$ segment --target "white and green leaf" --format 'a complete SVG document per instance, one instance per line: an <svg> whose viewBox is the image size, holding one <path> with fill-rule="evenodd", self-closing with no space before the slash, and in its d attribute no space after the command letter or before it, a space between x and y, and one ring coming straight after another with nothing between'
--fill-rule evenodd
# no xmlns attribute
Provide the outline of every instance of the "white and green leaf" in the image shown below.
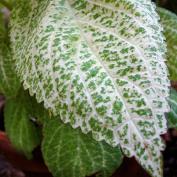
<svg viewBox="0 0 177 177"><path fill-rule="evenodd" d="M113 173L120 165L122 161L122 156L121 152L119 148L114 148L110 146L104 142L98 142L92 139L91 134L85 135L78 129L73 129L68 125L61 123L57 118L53 118L48 120L44 126L44 132L43 130L44 139L42 145L42 150L44 159L49 169L52 173L54 177L84 177L89 176L95 174L102 177L110 177Z"/></svg>
<svg viewBox="0 0 177 177"><path fill-rule="evenodd" d="M166 132L166 121L164 113L168 111L168 104L166 100L169 91L168 87L169 83L167 76L167 70L164 60L166 49L162 33L162 29L158 22L159 18L155 11L154 5L148 0L124 0L120 1L112 0L61 0L37 1L31 0L26 2L22 1L14 9L11 24L11 38L14 57L16 60L16 69L23 83L24 87L30 91L31 95L35 94L38 102L44 102L45 108L50 109L55 115L59 115L63 122L71 124L73 128L81 127L82 132L87 133L91 131L94 138L99 141L104 140L109 144L113 146L120 145L124 153L129 157L134 156L152 176L162 176L161 161L161 155L160 150L164 149L159 135Z"/></svg>
<svg viewBox="0 0 177 177"><path fill-rule="evenodd" d="M12 57L11 52L9 46L9 40L7 34L7 30L5 27L4 21L2 15L0 11L0 93L5 95L7 97L11 97L16 95L20 87L20 82L17 78L15 70L15 65L13 60L12 62Z"/></svg>
<svg viewBox="0 0 177 177"><path fill-rule="evenodd" d="M174 81L177 81L177 15L167 10L162 8L158 8L158 11L161 18L161 22L163 26L164 30L164 34L166 38L168 50L167 52L168 56L167 64L169 69L170 75L170 79Z"/></svg>
<svg viewBox="0 0 177 177"><path fill-rule="evenodd" d="M31 101L31 99L27 93L26 93L22 90L21 89L17 97L17 98L7 100L5 107L4 115L5 119L5 129L8 136L13 145L18 151L24 153L28 159L32 158L32 152L40 143L40 133L39 131L32 121L33 115L33 109Z"/></svg>
<svg viewBox="0 0 177 177"><path fill-rule="evenodd" d="M172 128L177 128L177 91L173 89L171 89L170 95L169 99L168 99L171 110L170 111L168 114L168 119L169 127Z"/></svg>

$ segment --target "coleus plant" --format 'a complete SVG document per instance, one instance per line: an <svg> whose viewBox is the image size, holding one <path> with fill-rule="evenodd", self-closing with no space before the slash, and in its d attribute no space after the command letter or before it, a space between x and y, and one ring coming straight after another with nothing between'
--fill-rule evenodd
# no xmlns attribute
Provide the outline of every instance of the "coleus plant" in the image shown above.
<svg viewBox="0 0 177 177"><path fill-rule="evenodd" d="M154 4L149 0L32 0L26 1L18 0L11 13L9 29L5 27L2 22L0 29L0 92L6 96L7 100L5 108L5 126L8 136L15 147L29 158L32 158L32 151L42 142L42 152L46 163L53 175L57 177L84 177L98 172L98 176L110 176L121 163L123 155L136 158L139 163L154 177L162 177L162 163L161 152L164 148L164 144L160 137L167 129L165 113L169 111L169 103L174 105L169 119L176 119L176 100L174 96L169 97L169 86L168 71L165 63L166 55L166 44L164 40L162 24L167 38L168 54L167 61L171 79L175 80L177 76L175 68L177 64L176 52L177 46L175 35L177 36L176 30L177 16L163 9L158 9L161 19L161 24ZM29 90L30 95L22 88ZM172 90L173 95L177 93ZM36 124L43 127L36 127Z"/></svg>

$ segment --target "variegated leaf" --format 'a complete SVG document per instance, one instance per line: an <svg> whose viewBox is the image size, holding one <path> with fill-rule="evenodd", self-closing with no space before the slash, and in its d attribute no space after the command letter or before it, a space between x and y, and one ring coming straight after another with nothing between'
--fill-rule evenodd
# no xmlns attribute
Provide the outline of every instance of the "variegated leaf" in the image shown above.
<svg viewBox="0 0 177 177"><path fill-rule="evenodd" d="M15 65L13 60L12 62L11 50L10 52L9 43L8 45L9 41L7 34L7 30L5 27L4 21L1 12L0 13L0 93L5 95L7 97L17 96L16 95L20 86L20 81L17 79L15 69Z"/></svg>
<svg viewBox="0 0 177 177"><path fill-rule="evenodd" d="M164 28L164 33L167 41L168 53L167 51L168 57L167 64L169 69L170 75L170 79L176 81L177 81L177 18L176 14L173 13L167 10L162 8L158 8L158 11L161 18L161 22Z"/></svg>
<svg viewBox="0 0 177 177"><path fill-rule="evenodd" d="M52 111L55 115L59 115L65 123L69 122L73 128L80 127L83 133L92 132L93 136L96 140L104 140L109 144L113 146L120 145L124 153L129 157L134 156L152 176L162 176L161 163L161 152L163 145L159 135L166 131L166 121L164 116L164 112L168 111L168 105L166 99L168 95L168 90L169 82L167 78L167 70L164 61L164 54L166 50L161 27L158 22L159 18L156 14L154 4L149 0L123 0L119 1L113 0L62 0L38 1L30 0L26 2L21 1L13 12L13 16L11 22L11 38L14 56L16 60L16 67L18 74L23 82L25 88L30 90L31 95L36 94L37 102L44 102L44 106Z"/></svg>
<svg viewBox="0 0 177 177"><path fill-rule="evenodd" d="M168 100L170 105L171 110L168 114L168 119L169 127L172 128L177 128L177 91L173 89L171 89L170 96Z"/></svg>

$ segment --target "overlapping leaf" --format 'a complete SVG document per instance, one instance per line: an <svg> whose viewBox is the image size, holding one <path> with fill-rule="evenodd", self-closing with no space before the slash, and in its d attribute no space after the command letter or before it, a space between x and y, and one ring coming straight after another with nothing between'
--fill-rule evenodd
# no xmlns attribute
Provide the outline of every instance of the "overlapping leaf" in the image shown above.
<svg viewBox="0 0 177 177"><path fill-rule="evenodd" d="M168 53L168 60L167 62L170 74L170 79L176 81L177 81L177 16L173 13L167 10L162 8L158 8L158 12L159 12L161 18L161 22L164 28L164 33L166 37L168 50L167 55Z"/></svg>
<svg viewBox="0 0 177 177"><path fill-rule="evenodd" d="M172 89L171 89L169 101L170 106L171 110L168 114L168 117L169 127L173 128L177 128L177 94L176 90Z"/></svg>
<svg viewBox="0 0 177 177"><path fill-rule="evenodd" d="M31 104L31 100L28 94L21 90L19 93L17 98L11 99L8 100L5 106L5 126L6 132L12 143L17 150L25 154L28 158L32 158L32 152L40 143L40 134L38 129L36 128L31 119L33 118L33 108Z"/></svg>
<svg viewBox="0 0 177 177"><path fill-rule="evenodd" d="M48 166L52 174L57 177L75 177L73 176L81 177L85 177L86 175L90 175L94 173L100 176L109 176L119 167L122 162L123 156L121 152L120 148L113 148L104 142L98 142L92 139L90 134L86 135L82 134L81 130L76 130L72 129L69 125L62 124L59 119L51 116L50 112L44 109L43 104L37 104L35 99L32 97L30 97L28 103L31 103L32 107L31 115L33 115L33 120L36 120L36 124L42 125L43 131L43 138L42 149L45 162ZM30 136L35 136L34 131Z"/></svg>
<svg viewBox="0 0 177 177"><path fill-rule="evenodd" d="M91 131L95 140L104 140L110 145L115 146L119 144L124 152L128 156L135 156L138 161L154 176L162 176L161 163L161 153L162 145L159 134L166 132L166 121L164 116L164 112L168 111L168 105L166 99L168 95L168 83L166 67L164 61L165 46L158 17L152 4L149 0L124 0L120 1L110 0L62 0L36 1L30 0L30 1L18 3L18 7L14 8L11 24L12 29L11 36L13 51L16 61L16 67L18 74L23 82L25 88L30 90L31 95L35 94L38 102L44 101L45 107L51 109L55 115L59 115L65 123L69 122L74 128L80 127L83 133Z"/></svg>
<svg viewBox="0 0 177 177"><path fill-rule="evenodd" d="M54 177L82 177L89 176L93 174L97 174L97 176L108 177L118 168L122 161L122 155L120 149L111 147L104 142L97 142L93 140L90 134L86 135L82 134L80 130L76 129L72 129L69 125L62 124L59 119L53 118L50 120L48 120L44 127L44 138L42 148L44 159Z"/></svg>
<svg viewBox="0 0 177 177"><path fill-rule="evenodd" d="M20 86L20 83L16 76L14 61L12 61L12 58L10 49L8 45L9 40L7 36L7 30L4 23L1 12L0 13L0 93L5 95L7 97L15 96L17 93Z"/></svg>

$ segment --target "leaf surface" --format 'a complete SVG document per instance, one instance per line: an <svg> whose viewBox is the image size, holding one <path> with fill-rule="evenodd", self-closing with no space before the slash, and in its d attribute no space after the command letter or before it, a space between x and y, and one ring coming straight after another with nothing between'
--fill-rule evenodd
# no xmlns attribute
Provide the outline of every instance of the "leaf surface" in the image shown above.
<svg viewBox="0 0 177 177"><path fill-rule="evenodd" d="M177 91L173 89L171 89L169 100L168 99L170 106L171 110L168 114L168 119L170 129L171 128L177 128Z"/></svg>
<svg viewBox="0 0 177 177"><path fill-rule="evenodd" d="M114 148L110 146L104 142L98 142L92 139L90 134L85 135L78 129L73 129L68 125L61 123L61 121L56 118L52 118L51 120L48 120L44 126L44 131L43 133L44 137L42 145L42 148L44 159L54 177L82 177L89 176L93 174L97 174L97 176L107 177L111 176L114 171L119 167L122 161L122 154L119 148Z"/></svg>
<svg viewBox="0 0 177 177"><path fill-rule="evenodd" d="M37 103L35 98L30 97L33 109L32 114L35 120L38 125L42 125L43 129L43 137L44 137L42 145L43 156L48 167L52 174L57 177L73 177L75 176L80 177L84 177L87 175L96 174L100 176L109 176L121 165L123 157L122 151L118 147L113 148L104 142L98 142L92 139L91 135L89 134L86 135L81 132L81 130L74 130L68 125L63 124L60 120L52 116L48 110L44 109L43 105Z"/></svg>
<svg viewBox="0 0 177 177"><path fill-rule="evenodd" d="M40 133L36 126L34 125L32 121L33 115L33 109L31 104L30 106L30 99L29 95L22 90L18 94L17 98L11 99L8 100L5 106L5 114L4 112L5 118L5 129L8 136L10 140L16 149L21 152L25 154L29 159L32 158L32 152L40 143Z"/></svg>
<svg viewBox="0 0 177 177"><path fill-rule="evenodd" d="M7 34L7 30L5 27L4 21L3 18L3 13L2 15L0 11L0 93L3 94L7 97L11 97L16 95L20 87L20 82L17 78L15 70L15 65L13 60L12 62L12 57L11 52L9 46L9 40Z"/></svg>
<svg viewBox="0 0 177 177"><path fill-rule="evenodd" d="M109 144L113 146L120 145L124 153L129 157L135 156L145 169L154 176L162 176L161 163L161 155L160 150L164 148L159 135L166 132L166 120L164 114L168 110L168 106L167 102L169 82L167 78L167 71L164 60L166 48L163 40L162 29L158 22L159 18L155 11L154 5L148 0L123 0L119 1L111 0L65 0L35 1L31 0L27 2L21 1L14 10L11 22L11 39L13 46L13 53L16 59L16 68L25 88L30 90L31 95L35 94L38 102L44 102L45 108L50 109L55 115L59 115L63 122L71 124L73 128L81 127L82 132L87 133L91 131L94 138L99 141L104 140Z"/></svg>
<svg viewBox="0 0 177 177"><path fill-rule="evenodd" d="M177 18L176 14L173 13L167 10L162 8L158 8L158 11L161 18L161 22L163 26L164 30L164 34L166 38L168 50L167 51L168 58L167 63L169 69L170 75L170 79L174 81L177 81Z"/></svg>

